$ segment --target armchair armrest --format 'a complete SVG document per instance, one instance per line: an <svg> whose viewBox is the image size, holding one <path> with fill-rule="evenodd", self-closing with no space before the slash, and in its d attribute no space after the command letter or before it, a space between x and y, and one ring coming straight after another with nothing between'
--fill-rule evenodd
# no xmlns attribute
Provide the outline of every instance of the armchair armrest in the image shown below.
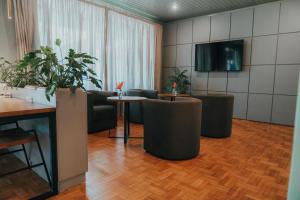
<svg viewBox="0 0 300 200"><path fill-rule="evenodd" d="M91 127L93 120L93 114L94 98L94 94L91 92L87 91L87 113L88 123L88 127Z"/></svg>

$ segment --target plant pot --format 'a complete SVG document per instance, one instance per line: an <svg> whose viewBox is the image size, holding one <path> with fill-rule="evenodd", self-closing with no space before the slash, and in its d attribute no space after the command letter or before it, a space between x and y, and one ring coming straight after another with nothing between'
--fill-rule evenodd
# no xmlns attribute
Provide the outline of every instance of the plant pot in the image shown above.
<svg viewBox="0 0 300 200"><path fill-rule="evenodd" d="M58 160L59 182L59 190L62 191L72 186L76 185L85 180L85 173L88 169L87 135L87 99L86 94L83 90L77 89L74 94L67 88L63 88L56 91L56 110L57 132Z"/></svg>

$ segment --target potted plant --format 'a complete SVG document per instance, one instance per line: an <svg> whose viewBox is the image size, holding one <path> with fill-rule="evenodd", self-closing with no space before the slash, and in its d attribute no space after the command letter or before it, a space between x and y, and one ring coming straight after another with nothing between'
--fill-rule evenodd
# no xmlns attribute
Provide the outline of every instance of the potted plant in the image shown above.
<svg viewBox="0 0 300 200"><path fill-rule="evenodd" d="M122 99L123 94L122 89L124 85L124 81L123 81L119 83L118 82L116 88L117 90L119 99Z"/></svg>
<svg viewBox="0 0 300 200"><path fill-rule="evenodd" d="M189 77L186 75L187 71L188 70L184 70L182 71L175 67L174 74L168 77L168 82L166 88L165 88L167 92L173 93L175 89L176 91L176 93L180 93L182 94L186 93L188 89L190 84Z"/></svg>

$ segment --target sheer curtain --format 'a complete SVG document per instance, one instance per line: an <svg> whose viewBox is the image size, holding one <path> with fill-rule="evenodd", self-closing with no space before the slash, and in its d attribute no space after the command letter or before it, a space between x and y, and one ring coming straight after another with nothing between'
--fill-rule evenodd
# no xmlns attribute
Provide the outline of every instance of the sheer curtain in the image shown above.
<svg viewBox="0 0 300 200"><path fill-rule="evenodd" d="M45 45L51 46L60 58L61 54L60 49L56 47L55 40L58 38L62 40L61 47L63 56L67 54L69 48L71 48L77 51L87 53L97 58L98 59L92 67L97 74L98 78L105 82L105 28L105 9L100 7L76 0L38 0L38 24L40 45L44 46ZM87 89L95 89L93 85L89 83L86 83Z"/></svg>
<svg viewBox="0 0 300 200"><path fill-rule="evenodd" d="M155 64L155 25L123 15L113 11L108 11L107 44L107 82L108 90L112 90L116 88L116 83L123 81L125 82L124 89L126 90L132 88L154 89L154 85L155 79L154 80Z"/></svg>
<svg viewBox="0 0 300 200"><path fill-rule="evenodd" d="M24 0L20 1L18 0L14 0L13 3L14 7L15 25L16 35L17 53L17 57L18 59L22 59L26 53L30 52L34 46L35 44L35 39L37 35L35 31L36 31L36 0Z"/></svg>

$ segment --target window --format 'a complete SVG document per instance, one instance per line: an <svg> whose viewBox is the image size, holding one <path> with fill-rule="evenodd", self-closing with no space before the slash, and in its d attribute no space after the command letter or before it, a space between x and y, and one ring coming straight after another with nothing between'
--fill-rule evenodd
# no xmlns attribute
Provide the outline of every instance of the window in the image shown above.
<svg viewBox="0 0 300 200"><path fill-rule="evenodd" d="M47 45L53 48L60 59L61 55L60 49L55 44L55 40L58 38L62 40L61 48L62 50L62 55L66 55L69 49L73 49L80 52L85 52L98 59L93 67L99 78L104 82L105 44L105 9L100 7L96 6L76 0L38 0L38 24L40 45L44 46ZM86 83L87 89L94 89L92 84Z"/></svg>
<svg viewBox="0 0 300 200"><path fill-rule="evenodd" d="M107 57L107 71L108 89L114 89L116 82L125 81L125 90L131 88L135 88L154 89L155 52L155 29L154 25L111 11L108 11L108 35L107 42L108 48Z"/></svg>

